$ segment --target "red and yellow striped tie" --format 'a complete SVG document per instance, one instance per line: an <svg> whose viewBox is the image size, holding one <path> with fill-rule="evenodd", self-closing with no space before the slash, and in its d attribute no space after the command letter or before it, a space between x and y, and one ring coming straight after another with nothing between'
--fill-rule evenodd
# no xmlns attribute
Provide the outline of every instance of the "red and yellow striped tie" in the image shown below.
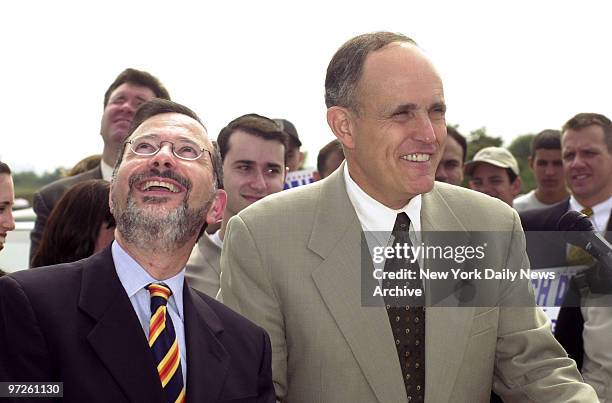
<svg viewBox="0 0 612 403"><path fill-rule="evenodd" d="M185 390L182 372L178 341L170 315L167 312L167 302L172 293L170 289L163 283L158 284L152 283L147 286L151 299L151 315L149 337L149 345L154 357L162 386L166 395L166 401L169 403L181 403L185 402Z"/></svg>

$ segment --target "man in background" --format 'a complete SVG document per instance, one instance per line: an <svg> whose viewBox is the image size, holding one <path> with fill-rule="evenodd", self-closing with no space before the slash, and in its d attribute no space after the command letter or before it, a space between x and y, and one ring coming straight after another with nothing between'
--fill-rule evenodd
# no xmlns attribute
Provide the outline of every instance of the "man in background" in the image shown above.
<svg viewBox="0 0 612 403"><path fill-rule="evenodd" d="M144 71L128 68L119 74L107 90L104 95L100 134L104 143L100 165L90 170L75 176L60 179L45 186L33 195L33 207L36 217L34 228L30 234L31 241L30 248L30 261L36 252L50 212L66 190L73 185L82 181L92 179L103 179L109 181L116 161L136 110L142 104L153 98L170 99L169 93L157 78Z"/></svg>
<svg viewBox="0 0 612 403"><path fill-rule="evenodd" d="M275 122L266 117L255 114L248 114L235 119L222 129L217 139L223 166L223 186L228 199L220 229L212 234L204 233L194 248L188 261L186 275L191 285L196 289L214 298L219 291L221 270L220 259L223 242L229 219L250 205L269 195L283 190L286 172L285 163L288 135L279 129Z"/></svg>
<svg viewBox="0 0 612 403"><path fill-rule="evenodd" d="M599 265L584 251L573 246L568 247L561 235L549 231L556 231L559 220L567 211L579 211L589 217L595 231L605 235L611 242L612 219L612 123L606 116L595 113L580 113L568 120L562 128L561 143L564 177L572 195L562 202L547 208L525 211L520 214L525 231L534 231L535 236L532 241L528 237L528 249L531 260L541 267L588 265L588 269L574 276L566 300L568 307L561 307L554 334L572 358L576 360L586 382L594 386L601 402L612 402L612 307L596 299L590 307L587 298L592 294L610 294L612 278L609 269ZM583 291L579 290L581 282L588 285ZM544 233L543 238L537 236Z"/></svg>
<svg viewBox="0 0 612 403"><path fill-rule="evenodd" d="M314 174L315 180L319 180L328 176L341 165L344 160L344 155L341 144L336 138L324 146L319 152L317 159L317 170Z"/></svg>
<svg viewBox="0 0 612 403"><path fill-rule="evenodd" d="M447 183L458 186L462 185L464 177L463 173L467 150L467 143L465 137L459 133L456 129L451 126L447 126L447 136L442 157L436 171L435 178L438 181Z"/></svg>
<svg viewBox="0 0 612 403"><path fill-rule="evenodd" d="M561 132L557 130L544 130L536 135L532 141L528 161L529 167L533 172L536 182L536 188L514 199L514 208L519 212L532 209L544 208L565 200L569 195L565 183L562 161L561 148Z"/></svg>
<svg viewBox="0 0 612 403"><path fill-rule="evenodd" d="M473 160L465 164L465 173L469 178L469 187L473 190L480 192L499 199L512 207L514 198L520 193L521 185L518 164L513 155L506 149L499 147L485 147L477 152L474 156Z"/></svg>
<svg viewBox="0 0 612 403"><path fill-rule="evenodd" d="M302 144L294 124L288 120L284 119L274 119L280 129L288 135L289 141L287 151L287 158L286 165L290 172L302 169L305 157L304 152L300 151Z"/></svg>

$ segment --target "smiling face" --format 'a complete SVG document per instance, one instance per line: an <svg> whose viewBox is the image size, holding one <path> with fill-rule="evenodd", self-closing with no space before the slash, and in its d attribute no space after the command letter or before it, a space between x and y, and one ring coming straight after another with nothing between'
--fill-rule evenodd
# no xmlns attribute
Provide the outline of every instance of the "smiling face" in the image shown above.
<svg viewBox="0 0 612 403"><path fill-rule="evenodd" d="M511 206L513 205L513 199L520 193L521 185L520 177L516 177L512 183L507 168L502 168L486 163L478 163L473 170L469 183L471 189L499 199Z"/></svg>
<svg viewBox="0 0 612 403"><path fill-rule="evenodd" d="M433 187L436 168L440 159L446 136L445 106L441 79L429 61L416 46L406 43L393 43L367 55L358 85L356 97L359 110L347 109L348 121L337 125L336 134L343 144L351 177L366 193L390 208L400 208L416 195L428 192ZM332 107L328 113L328 122L334 109L340 107Z"/></svg>
<svg viewBox="0 0 612 403"><path fill-rule="evenodd" d="M101 124L101 134L105 145L105 149L111 149L114 153L113 158L114 158L124 140L126 139L131 122L138 107L143 103L155 97L154 92L148 87L139 86L128 83L123 83L112 92L108 102L104 109ZM115 161L108 161L109 165Z"/></svg>
<svg viewBox="0 0 612 403"><path fill-rule="evenodd" d="M12 212L12 208L14 201L14 188L11 175L7 174L0 174L0 250L4 249L4 245L8 232L14 230L15 226L15 223Z"/></svg>
<svg viewBox="0 0 612 403"><path fill-rule="evenodd" d="M569 129L564 132L562 138L562 145L563 167L567 184L575 198L584 206L591 207L606 200L612 196L612 154L606 144L602 127L595 125L591 125L578 130Z"/></svg>
<svg viewBox="0 0 612 403"><path fill-rule="evenodd" d="M199 159L191 161L182 160L174 155L171 143L176 144L189 141L201 148L212 150L212 145L208 139L204 128L196 121L184 115L176 113L164 113L152 117L144 121L132 134L131 139L136 141L144 136L155 139L157 144L161 144L161 148L155 155L149 156L138 155L132 151L130 147L126 147L123 159L112 182L111 191L111 210L116 219L118 232L125 240L142 246L147 242L164 240L167 247L183 244L193 237L193 243L204 222L212 223L218 220L225 205L225 193L221 190L215 190L212 163L206 150Z"/></svg>
<svg viewBox="0 0 612 403"><path fill-rule="evenodd" d="M240 130L231 133L229 140L229 147L223 162L223 179L224 189L227 193L228 199L226 211L228 216L233 216L251 204L266 196L283 190L285 175L284 161L285 155L285 147L281 142L274 140L267 140Z"/></svg>

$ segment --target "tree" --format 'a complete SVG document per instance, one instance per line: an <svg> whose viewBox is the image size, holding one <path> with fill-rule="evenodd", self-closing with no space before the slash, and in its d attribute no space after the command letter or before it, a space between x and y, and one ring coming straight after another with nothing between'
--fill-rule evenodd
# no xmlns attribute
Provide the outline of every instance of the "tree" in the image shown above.
<svg viewBox="0 0 612 403"><path fill-rule="evenodd" d="M536 184L534 176L528 165L528 158L530 155L531 142L535 136L534 134L527 134L516 137L507 149L514 155L517 160L519 167L522 184L522 191L525 193L536 187Z"/></svg>
<svg viewBox="0 0 612 403"><path fill-rule="evenodd" d="M468 139L467 158L466 160L469 161L473 159L473 157L480 149L491 146L496 146L498 147L502 145L503 141L500 137L495 137L491 136L486 133L486 129L487 128L483 127L470 132Z"/></svg>

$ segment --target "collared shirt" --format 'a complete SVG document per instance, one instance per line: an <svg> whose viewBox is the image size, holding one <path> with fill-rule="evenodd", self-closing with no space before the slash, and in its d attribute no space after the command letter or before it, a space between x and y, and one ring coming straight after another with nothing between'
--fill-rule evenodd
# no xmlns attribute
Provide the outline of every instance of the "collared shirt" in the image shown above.
<svg viewBox="0 0 612 403"><path fill-rule="evenodd" d="M149 333L149 328L151 313L149 292L145 287L151 283L160 283L161 281L155 279L119 245L117 241L113 241L111 250L113 259L118 277L128 296L141 324L143 330L148 341ZM184 326L183 303L183 288L185 273L185 267L177 275L162 281L171 289L172 293L169 299L167 307L167 311L170 315L178 341L184 385L186 386L186 350Z"/></svg>
<svg viewBox="0 0 612 403"><path fill-rule="evenodd" d="M208 238L217 246L221 249L222 249L223 245L223 241L220 237L220 230L217 230L214 234L208 235L207 233L203 234L210 237Z"/></svg>
<svg viewBox="0 0 612 403"><path fill-rule="evenodd" d="M605 201L598 204L592 207L593 215L589 218L593 224L595 230L601 233L605 233L607 224L610 217L610 212L612 209L612 196ZM579 211L583 210L584 208L572 195L570 198L570 210Z"/></svg>
<svg viewBox="0 0 612 403"><path fill-rule="evenodd" d="M366 235L366 239L371 252L375 246L388 246L392 242L391 235L398 214L404 212L407 214L411 222L409 231L409 235L413 245L420 245L420 239L421 223L420 216L422 197L420 194L412 198L406 205L399 209L392 209L384 205L367 194L350 176L346 162L344 168L344 177L347 193L356 213L361 225L362 229ZM374 263L375 269L380 269L384 268L384 261L378 264ZM423 268L422 256L418 263Z"/></svg>
<svg viewBox="0 0 612 403"><path fill-rule="evenodd" d="M104 180L109 181L111 180L114 168L107 164L102 160L100 162L100 166L102 177Z"/></svg>

